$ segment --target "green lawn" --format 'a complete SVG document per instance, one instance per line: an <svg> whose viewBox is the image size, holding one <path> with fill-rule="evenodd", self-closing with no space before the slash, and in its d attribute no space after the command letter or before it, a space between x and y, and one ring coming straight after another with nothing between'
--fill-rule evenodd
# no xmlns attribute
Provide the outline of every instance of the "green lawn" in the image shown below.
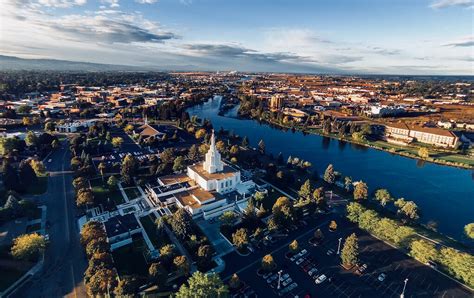
<svg viewBox="0 0 474 298"><path fill-rule="evenodd" d="M279 197L284 196L281 192L277 190L270 186L268 190L268 194L267 194L262 202L265 209L266 210L270 212L274 204ZM259 206L260 202L257 202L257 206Z"/></svg>
<svg viewBox="0 0 474 298"><path fill-rule="evenodd" d="M90 180L91 185L94 196L97 201L110 207L121 204L125 202L121 193L117 188L111 190L105 183L103 183L101 178L97 178ZM110 205L109 202L109 198L110 200Z"/></svg>
<svg viewBox="0 0 474 298"><path fill-rule="evenodd" d="M163 235L158 235L157 231L156 226L153 219L152 219L149 214L148 216L142 217L141 216L140 221L142 224L155 249L158 249L163 246L167 244L172 243L171 242L166 233L167 232L163 232Z"/></svg>
<svg viewBox="0 0 474 298"><path fill-rule="evenodd" d="M137 235L139 236L134 235L133 243L122 247L113 251L112 253L115 265L118 272L120 276L127 275L135 274L145 276L148 274L148 270L149 266L146 262L144 255L147 249L144 241L141 235Z"/></svg>
<svg viewBox="0 0 474 298"><path fill-rule="evenodd" d="M137 187L126 187L128 188L124 188L124 190L129 200L132 200L137 198L141 196L141 194Z"/></svg>

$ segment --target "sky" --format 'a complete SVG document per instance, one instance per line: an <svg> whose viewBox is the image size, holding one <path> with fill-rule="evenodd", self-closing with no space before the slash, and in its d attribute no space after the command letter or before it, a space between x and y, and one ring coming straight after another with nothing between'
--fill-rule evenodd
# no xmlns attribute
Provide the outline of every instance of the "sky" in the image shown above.
<svg viewBox="0 0 474 298"><path fill-rule="evenodd" d="M171 70L185 70L332 73L474 75L474 0L232 0L0 0L0 54L25 58L42 58L125 65Z"/></svg>

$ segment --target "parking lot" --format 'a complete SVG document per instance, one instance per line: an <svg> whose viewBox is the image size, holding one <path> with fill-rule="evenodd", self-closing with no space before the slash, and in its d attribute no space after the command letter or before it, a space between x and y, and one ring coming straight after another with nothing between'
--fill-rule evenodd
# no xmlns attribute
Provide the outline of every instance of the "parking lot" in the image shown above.
<svg viewBox="0 0 474 298"><path fill-rule="evenodd" d="M280 290L276 290L274 280L267 284L267 280L257 275L257 271L261 265L261 257L252 261L235 260L236 256L232 256L233 261L227 264L233 266L241 279L248 283L256 292L261 297L279 296L292 297L296 295L302 296L309 294L313 297L399 297L403 290L404 280L408 279L404 297L472 297L472 293L460 285L427 266L412 259L401 252L378 240L344 220L338 219L338 231L330 232L327 228L327 221L320 224L325 237L323 242L317 246L313 246L307 241L312 237L314 229L308 228L309 232L294 235L277 244L273 248L261 254L271 253L278 267L273 274L281 270L292 278L290 285L296 283L296 287L288 291L282 291L285 287L281 285ZM359 239L360 265L367 264L367 269L361 274L356 274L355 270L345 270L340 265L340 258L337 252L340 237L342 241L352 233L356 233ZM300 259L292 261L284 255L288 252L288 244L296 238L299 243L299 249L307 251L299 265L295 264ZM314 281L321 275L325 275L325 279L318 284ZM383 272L385 276L382 281L378 278ZM231 272L231 268L226 268L225 272ZM231 261L226 257L226 262Z"/></svg>

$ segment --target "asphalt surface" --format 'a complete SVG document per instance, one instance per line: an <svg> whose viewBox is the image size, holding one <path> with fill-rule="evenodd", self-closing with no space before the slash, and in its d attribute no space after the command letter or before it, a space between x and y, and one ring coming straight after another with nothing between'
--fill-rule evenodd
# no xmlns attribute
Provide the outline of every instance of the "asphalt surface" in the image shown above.
<svg viewBox="0 0 474 298"><path fill-rule="evenodd" d="M473 297L472 293L455 282L427 266L422 264L354 226L336 215L331 215L312 221L307 227L291 232L291 236L280 241L265 251L258 251L247 257L242 257L233 252L223 258L226 263L226 268L221 275L224 280L229 279L232 274L236 272L241 280L251 287L259 297L278 297L276 287L272 288L266 281L256 273L261 265L261 259L264 254L271 253L278 267L276 271L283 270L283 274L287 273L298 286L288 294L282 296L298 295L303 298L307 293L314 297L399 297L403 290L404 280L408 279L404 297ZM336 254L338 247L339 238L344 239L352 233L356 233L358 237L361 263L367 264L368 268L364 274L358 275L351 271L347 271L340 266L340 257ZM320 284L315 284L314 280L297 265L284 256L288 251L288 244L295 239L299 242L299 249L306 249L314 262L315 266L318 270L317 275L324 274L332 281L327 280ZM313 235L316 226L320 226L325 236L324 242L314 248L308 241ZM335 219L338 224L338 231L330 232L327 227L330 219ZM388 276L382 283L377 279L381 272ZM328 249L332 249L335 253L327 256Z"/></svg>
<svg viewBox="0 0 474 298"><path fill-rule="evenodd" d="M71 155L67 146L64 142L61 148L52 153L46 160L45 164L50 174L47 193L43 196L42 201L47 207L47 216L50 226L45 232L49 234L50 242L45 254L45 259L43 270L35 275L31 280L21 286L11 297L86 297L85 288L83 282L83 275L87 265L87 261L80 243L72 183L73 176L69 169Z"/></svg>

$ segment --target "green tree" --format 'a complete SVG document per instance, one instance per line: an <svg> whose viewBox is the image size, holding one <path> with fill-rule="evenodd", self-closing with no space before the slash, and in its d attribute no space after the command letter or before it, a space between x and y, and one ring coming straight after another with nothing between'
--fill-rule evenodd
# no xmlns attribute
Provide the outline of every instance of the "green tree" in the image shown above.
<svg viewBox="0 0 474 298"><path fill-rule="evenodd" d="M171 261L174 257L175 255L175 249L174 245L170 244L166 244L160 248L160 256L163 261L167 263Z"/></svg>
<svg viewBox="0 0 474 298"><path fill-rule="evenodd" d="M347 217L351 222L355 223L359 222L360 215L366 210L362 205L357 202L352 202L348 204L346 208L347 212Z"/></svg>
<svg viewBox="0 0 474 298"><path fill-rule="evenodd" d="M240 228L242 229L239 229L234 233L232 235L233 244L239 249L241 249L247 245L248 245L249 238L248 237L247 230L244 228Z"/></svg>
<svg viewBox="0 0 474 298"><path fill-rule="evenodd" d="M274 270L277 266L271 254L266 254L262 259L261 267L263 271L269 272L270 271Z"/></svg>
<svg viewBox="0 0 474 298"><path fill-rule="evenodd" d="M358 241L357 237L355 233L353 233L348 237L347 237L344 243L343 247L341 251L341 261L343 265L347 267L351 267L357 264L358 260L359 249L358 246Z"/></svg>
<svg viewBox="0 0 474 298"><path fill-rule="evenodd" d="M228 297L228 288L224 285L222 281L217 274L214 273L208 274L197 271L188 279L187 284L182 285L176 295L177 298L187 298L191 297L198 298L207 298Z"/></svg>
<svg viewBox="0 0 474 298"><path fill-rule="evenodd" d="M240 288L241 284L240 278L239 278L237 274L234 273L230 279L229 282L229 288L234 290Z"/></svg>
<svg viewBox="0 0 474 298"><path fill-rule="evenodd" d="M93 204L94 202L94 196L91 190L89 189L79 189L76 196L76 203L78 207L82 207L87 205L88 204Z"/></svg>
<svg viewBox="0 0 474 298"><path fill-rule="evenodd" d="M235 221L237 217L235 213L232 211L225 211L219 218L223 225L231 226Z"/></svg>
<svg viewBox="0 0 474 298"><path fill-rule="evenodd" d="M298 193L298 194L300 198L309 199L312 193L312 188L311 183L309 179L307 179L303 185L301 185L300 189Z"/></svg>
<svg viewBox="0 0 474 298"><path fill-rule="evenodd" d="M190 148L188 154L188 159L193 162L197 161L199 159L200 155L198 148L194 143Z"/></svg>
<svg viewBox="0 0 474 298"><path fill-rule="evenodd" d="M443 247L440 251L439 256L437 260L447 271L450 274L456 278L461 280L469 286L474 287L474 257L472 254L461 252L452 248Z"/></svg>
<svg viewBox="0 0 474 298"><path fill-rule="evenodd" d="M290 200L286 197L282 196L284 197L279 197L273 206L272 209L273 218L275 222L278 226L282 226L286 224L290 224L294 221L296 217L293 205Z"/></svg>
<svg viewBox="0 0 474 298"><path fill-rule="evenodd" d="M324 176L324 181L330 184L333 184L335 181L336 176L335 175L334 169L332 164L329 164L325 171Z"/></svg>
<svg viewBox="0 0 474 298"><path fill-rule="evenodd" d="M186 236L194 234L193 233L193 231L191 222L192 220L187 212L183 209L178 209L172 216L169 220L169 224L170 224L172 229L176 235L180 237L181 239L185 239Z"/></svg>
<svg viewBox="0 0 474 298"><path fill-rule="evenodd" d="M186 257L187 256L176 256L173 261L173 263L177 271L178 272L186 276L189 274L190 270L190 265Z"/></svg>
<svg viewBox="0 0 474 298"><path fill-rule="evenodd" d="M289 245L289 249L291 253L295 253L297 252L299 248L299 244L298 244L297 240L293 240Z"/></svg>
<svg viewBox="0 0 474 298"><path fill-rule="evenodd" d="M136 277L132 276L123 276L118 283L113 293L118 297L135 297L139 289L140 284Z"/></svg>
<svg viewBox="0 0 474 298"><path fill-rule="evenodd" d="M30 164L37 176L44 176L46 173L46 168L41 160L31 159L29 162Z"/></svg>
<svg viewBox="0 0 474 298"><path fill-rule="evenodd" d="M110 189L114 189L117 185L118 183L118 179L113 175L109 177L107 181L107 184Z"/></svg>
<svg viewBox="0 0 474 298"><path fill-rule="evenodd" d="M38 179L35 172L28 161L24 160L23 159L20 163L19 168L19 173L20 183L25 187L32 184L36 184Z"/></svg>
<svg viewBox="0 0 474 298"><path fill-rule="evenodd" d="M108 291L113 292L117 284L117 276L116 271L111 269L101 268L92 276L91 276L87 285L87 292L89 296L94 297L100 296L104 296Z"/></svg>
<svg viewBox="0 0 474 298"><path fill-rule="evenodd" d="M18 237L13 240L13 245L11 251L12 256L18 259L22 259L26 260L31 259L37 256L46 249L46 241L43 236L36 233L31 234L25 234Z"/></svg>
<svg viewBox="0 0 474 298"><path fill-rule="evenodd" d="M184 160L185 159L181 156L179 156L174 159L173 170L175 172L184 170L186 167Z"/></svg>
<svg viewBox="0 0 474 298"><path fill-rule="evenodd" d="M382 206L384 206L389 202L393 200L393 199L387 189L378 189L375 194L375 197L377 201L379 201Z"/></svg>
<svg viewBox="0 0 474 298"><path fill-rule="evenodd" d="M128 154L122 159L121 172L122 179L126 184L130 184L132 181L132 177L134 177L137 170L138 166L137 162L134 156L130 154Z"/></svg>
<svg viewBox="0 0 474 298"><path fill-rule="evenodd" d="M150 279L157 285L159 289L161 289L166 285L168 277L168 271L167 271L165 266L161 263L152 263L150 266L148 271Z"/></svg>
<svg viewBox="0 0 474 298"><path fill-rule="evenodd" d="M434 244L425 240L416 240L411 243L410 248L410 254L416 259L423 263L427 263L429 261L435 260L437 257L438 253L436 249Z"/></svg>
<svg viewBox="0 0 474 298"><path fill-rule="evenodd" d="M121 148L122 145L124 141L123 138L119 137L113 137L111 142L113 147L117 148Z"/></svg>
<svg viewBox="0 0 474 298"><path fill-rule="evenodd" d="M415 220L419 218L418 212L418 208L416 204L412 201L408 201L401 209L401 210L405 216L412 220Z"/></svg>
<svg viewBox="0 0 474 298"><path fill-rule="evenodd" d="M418 151L418 155L422 158L428 158L430 155L428 149L424 147L421 147Z"/></svg>
<svg viewBox="0 0 474 298"><path fill-rule="evenodd" d="M57 125L53 122L49 121L45 123L44 130L48 132L53 132L55 130L56 126Z"/></svg>
<svg viewBox="0 0 474 298"><path fill-rule="evenodd" d="M28 131L28 132L25 138L25 142L27 146L32 147L36 147L38 145L39 141L38 137L36 135L33 131Z"/></svg>
<svg viewBox="0 0 474 298"><path fill-rule="evenodd" d="M474 223L470 223L466 225L465 224L464 231L467 237L472 238L470 239L474 239Z"/></svg>
<svg viewBox="0 0 474 298"><path fill-rule="evenodd" d="M355 185L353 195L355 200L360 200L367 199L368 195L368 189L366 183L362 182L364 181L360 181Z"/></svg>

